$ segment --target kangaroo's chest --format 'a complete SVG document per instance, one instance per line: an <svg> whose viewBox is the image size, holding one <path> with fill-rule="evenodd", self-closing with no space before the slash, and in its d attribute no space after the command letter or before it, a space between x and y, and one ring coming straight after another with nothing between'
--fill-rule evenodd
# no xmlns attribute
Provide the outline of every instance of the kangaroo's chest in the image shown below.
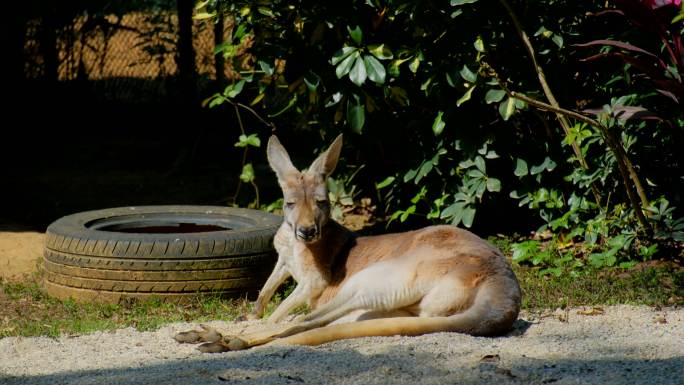
<svg viewBox="0 0 684 385"><path fill-rule="evenodd" d="M324 282L328 282L330 277L330 269L320 261L320 257L316 254L304 244L296 241L294 233L289 227L283 226L277 233L274 239L274 245L279 255L283 259L286 266L295 280L299 283L316 281L318 286Z"/></svg>

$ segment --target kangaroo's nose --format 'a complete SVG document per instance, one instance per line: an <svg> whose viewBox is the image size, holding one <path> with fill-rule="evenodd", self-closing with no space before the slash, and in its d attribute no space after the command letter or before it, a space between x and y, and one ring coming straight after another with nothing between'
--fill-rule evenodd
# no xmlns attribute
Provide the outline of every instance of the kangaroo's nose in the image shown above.
<svg viewBox="0 0 684 385"><path fill-rule="evenodd" d="M300 238L305 241L309 241L313 239L317 236L317 229L315 225L314 226L306 227L298 227L297 230L296 235Z"/></svg>

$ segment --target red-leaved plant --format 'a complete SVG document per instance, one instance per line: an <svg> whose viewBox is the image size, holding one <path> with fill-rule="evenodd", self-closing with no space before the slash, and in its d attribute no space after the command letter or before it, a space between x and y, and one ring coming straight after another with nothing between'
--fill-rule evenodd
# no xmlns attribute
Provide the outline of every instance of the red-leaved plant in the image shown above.
<svg viewBox="0 0 684 385"><path fill-rule="evenodd" d="M602 11L597 15L608 14L618 14L624 16L636 27L645 32L658 37L661 41L662 55L657 54L625 42L607 39L594 40L583 44L575 44L580 47L603 46L609 46L615 48L606 52L602 52L584 59L590 61L606 57L618 57L640 72L642 76L652 82L658 92L668 97L678 104L682 104L684 100L684 84L682 80L684 73L684 50L681 33L684 26L684 10L681 10L681 0L615 0L616 7Z"/></svg>

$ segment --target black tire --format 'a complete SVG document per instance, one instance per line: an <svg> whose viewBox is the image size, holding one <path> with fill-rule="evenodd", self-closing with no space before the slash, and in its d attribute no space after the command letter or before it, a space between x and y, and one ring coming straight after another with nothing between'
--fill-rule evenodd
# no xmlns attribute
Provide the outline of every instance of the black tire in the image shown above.
<svg viewBox="0 0 684 385"><path fill-rule="evenodd" d="M63 299L117 301L123 298L141 298L158 297L174 299L205 294L218 294L226 296L253 296L263 284L274 265L276 256L272 244L273 237L282 219L274 215L255 210L207 206L143 206L108 209L78 213L61 218L47 228L44 261L46 273L46 289L49 294Z"/></svg>

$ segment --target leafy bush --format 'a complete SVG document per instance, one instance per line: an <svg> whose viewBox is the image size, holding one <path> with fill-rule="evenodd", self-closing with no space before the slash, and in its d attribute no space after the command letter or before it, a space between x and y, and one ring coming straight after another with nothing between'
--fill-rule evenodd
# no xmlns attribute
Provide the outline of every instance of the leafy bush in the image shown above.
<svg viewBox="0 0 684 385"><path fill-rule="evenodd" d="M592 266L611 266L627 262L650 242L682 241L681 212L669 205L681 206L682 176L678 152L684 130L684 114L681 109L682 21L674 4L659 6L633 0L617 1L604 11L602 2L546 0L540 2L452 0L448 3L367 0L332 3L311 1L231 2L211 0L198 3L196 18L214 20L224 16L231 35L215 50L226 59L229 86L205 100L208 107L231 106L226 112L251 115L255 123L279 133L309 132L329 139L342 130L352 133L345 138L356 150L346 163L359 172L354 181L366 196L376 195L380 212L391 226L446 222L489 231L513 231L530 225L552 231L555 243L584 240L591 251L585 256ZM578 267L574 255L544 252L522 242L516 250L533 250L538 256L524 259L518 251L516 261L545 265L553 275L567 266ZM262 127L247 133L241 121L240 147L259 146ZM256 188L254 170L245 153L242 180ZM630 19L648 33L636 34L632 27L610 16L616 14ZM630 9L646 9L653 18L640 20ZM653 52L624 42L636 38ZM622 65L616 69L611 58L621 59ZM658 247L644 253L650 258ZM600 52L586 58L596 48Z"/></svg>

